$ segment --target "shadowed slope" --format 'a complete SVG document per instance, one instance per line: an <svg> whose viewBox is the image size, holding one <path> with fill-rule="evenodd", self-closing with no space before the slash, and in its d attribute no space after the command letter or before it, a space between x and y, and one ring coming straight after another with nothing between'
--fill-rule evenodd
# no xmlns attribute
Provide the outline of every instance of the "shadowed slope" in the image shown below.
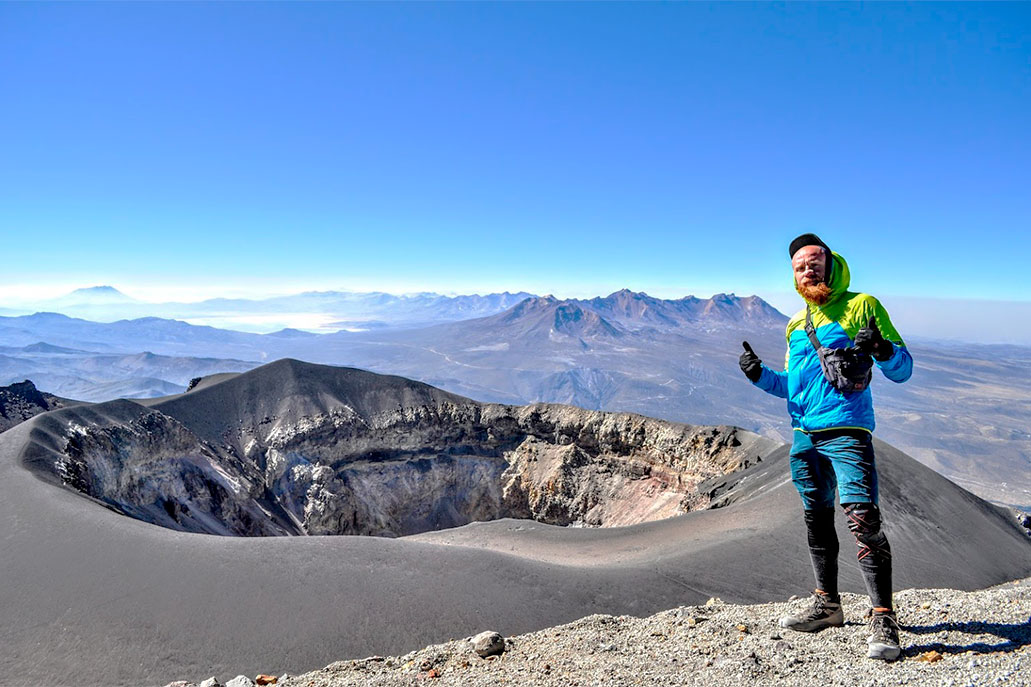
<svg viewBox="0 0 1031 687"><path fill-rule="evenodd" d="M163 399L151 399L147 405L177 419L204 440L219 441L241 425L256 424L271 418L287 423L340 408L349 408L362 417L371 417L400 407L415 407L447 401L458 404L468 402L466 398L403 377L375 374L353 368L315 365L286 357L246 373L222 376L209 385L203 379L192 392Z"/></svg>

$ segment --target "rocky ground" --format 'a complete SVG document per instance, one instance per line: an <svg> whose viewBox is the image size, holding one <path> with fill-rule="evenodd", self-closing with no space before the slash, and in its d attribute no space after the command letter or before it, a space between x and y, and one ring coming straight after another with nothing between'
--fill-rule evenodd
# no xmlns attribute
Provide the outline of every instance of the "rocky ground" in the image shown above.
<svg viewBox="0 0 1031 687"><path fill-rule="evenodd" d="M341 661L304 675L237 677L224 683L209 678L207 687L224 684L234 687L269 684L303 687L453 685L493 687L497 685L530 685L549 687L575 685L696 685L738 687L745 684L808 685L931 685L938 686L1031 685L1031 580L1024 580L977 592L913 589L896 593L904 652L900 661L885 663L865 658L865 597L845 593L846 626L808 635L779 629L776 618L807 603L805 597L784 603L733 606L712 598L706 605L675 608L647 617L593 615L569 624L506 639L503 654L481 658L468 637L396 657L374 657ZM186 687L190 682L169 684Z"/></svg>
<svg viewBox="0 0 1031 687"><path fill-rule="evenodd" d="M65 406L65 401L51 394L39 391L31 381L27 380L7 386L0 386L0 432L1 432L43 412Z"/></svg>

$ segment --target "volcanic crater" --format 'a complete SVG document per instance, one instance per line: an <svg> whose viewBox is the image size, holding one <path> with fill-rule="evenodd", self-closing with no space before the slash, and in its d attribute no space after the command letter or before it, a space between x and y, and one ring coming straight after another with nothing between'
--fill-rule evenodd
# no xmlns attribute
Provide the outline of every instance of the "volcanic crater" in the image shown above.
<svg viewBox="0 0 1031 687"><path fill-rule="evenodd" d="M138 402L124 400L60 409L34 430L36 440L25 458L44 476L125 515L175 530L234 536L345 535L403 536L502 518L518 518L565 526L610 527L661 519L711 506L720 478L757 462L779 444L733 426L702 427L662 421L631 414L603 412L553 404L514 406L476 402L421 383L350 368L331 368L285 359L247 373L206 378L182 395Z"/></svg>

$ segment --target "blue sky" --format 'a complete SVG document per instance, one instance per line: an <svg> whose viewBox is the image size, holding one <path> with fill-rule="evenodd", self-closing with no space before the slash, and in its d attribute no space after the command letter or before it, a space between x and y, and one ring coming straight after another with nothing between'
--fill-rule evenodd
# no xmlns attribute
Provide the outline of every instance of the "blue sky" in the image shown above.
<svg viewBox="0 0 1031 687"><path fill-rule="evenodd" d="M285 292L316 288L484 292L508 289L574 296L604 294L624 286L666 297L727 291L783 298L790 283L785 244L801 231L816 231L850 260L854 287L887 297L1031 301L1031 192L1031 4L527 4L1 3L0 13L0 223L6 265L0 277L0 300L30 291L106 283L145 297Z"/></svg>

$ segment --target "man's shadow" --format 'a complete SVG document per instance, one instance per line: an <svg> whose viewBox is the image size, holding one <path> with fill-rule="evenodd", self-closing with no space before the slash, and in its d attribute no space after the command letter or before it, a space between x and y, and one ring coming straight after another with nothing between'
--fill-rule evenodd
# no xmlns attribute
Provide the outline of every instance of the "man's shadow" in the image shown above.
<svg viewBox="0 0 1031 687"><path fill-rule="evenodd" d="M968 652L983 654L1004 651L1009 652L1031 644L1031 619L1022 623L1009 624L985 622L945 622L928 625L902 625L901 630L916 635L924 635L948 632L956 632L974 635L991 634L1003 640L999 643L992 644L981 641L968 644L954 644L932 643L919 645L911 644L905 648L905 654L911 656L934 650L942 654L958 654Z"/></svg>

